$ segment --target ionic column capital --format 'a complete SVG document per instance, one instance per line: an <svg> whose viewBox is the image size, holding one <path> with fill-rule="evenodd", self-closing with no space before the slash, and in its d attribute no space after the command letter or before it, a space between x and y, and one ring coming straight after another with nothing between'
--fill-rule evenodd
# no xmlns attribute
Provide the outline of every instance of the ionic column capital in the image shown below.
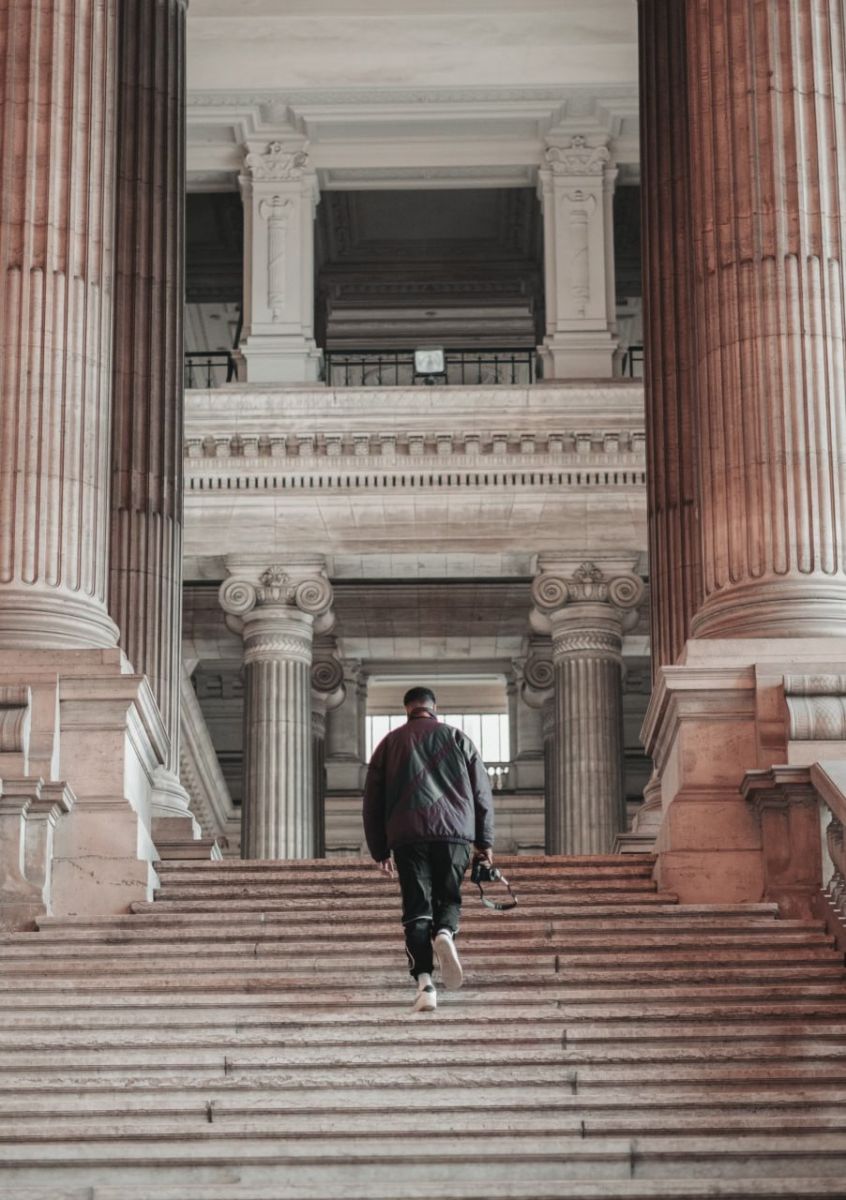
<svg viewBox="0 0 846 1200"><path fill-rule="evenodd" d="M332 711L343 703L346 697L345 681L346 677L345 663L341 656L334 638L320 638L314 649L311 670L312 712L324 715L328 711Z"/></svg>
<svg viewBox="0 0 846 1200"><path fill-rule="evenodd" d="M554 696L554 673L552 647L548 637L539 636L530 638L527 655L515 660L513 664L517 685L523 700L530 708L541 709Z"/></svg>
<svg viewBox="0 0 846 1200"><path fill-rule="evenodd" d="M333 589L324 567L318 562L302 563L275 563L261 569L236 566L219 591L219 601L226 615L227 627L245 636L247 626L254 627L258 622L271 623L275 620L283 623L291 617L296 626L304 624L295 614L307 618L315 633L327 633L332 627L335 618L332 611Z"/></svg>

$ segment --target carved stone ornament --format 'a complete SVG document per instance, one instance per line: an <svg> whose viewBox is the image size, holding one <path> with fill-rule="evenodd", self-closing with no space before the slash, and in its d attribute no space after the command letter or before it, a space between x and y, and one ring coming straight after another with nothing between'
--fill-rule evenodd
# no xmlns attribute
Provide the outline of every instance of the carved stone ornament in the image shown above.
<svg viewBox="0 0 846 1200"><path fill-rule="evenodd" d="M333 595L331 583L324 575L318 575L293 580L281 565L276 564L269 567L260 574L258 584L244 579L234 577L224 582L220 589L219 598L222 607L227 614L242 618L256 606L280 606L295 607L304 612L316 616L325 613L331 606Z"/></svg>
<svg viewBox="0 0 846 1200"><path fill-rule="evenodd" d="M578 176L591 175L602 176L611 159L607 146L589 146L584 135L576 135L571 138L568 146L550 146L545 153L545 163L554 175L567 175Z"/></svg>
<svg viewBox="0 0 846 1200"><path fill-rule="evenodd" d="M590 561L586 561L567 579L555 575L542 573L535 578L532 585L532 599L537 608L544 612L554 611L570 603L608 603L619 609L626 610L636 608L643 599L645 590L643 582L638 576L630 573L622 574L608 579L597 565Z"/></svg>
<svg viewBox="0 0 846 1200"><path fill-rule="evenodd" d="M299 181L308 165L309 157L306 148L296 151L286 150L281 142L273 141L261 153L251 152L246 155L245 162L246 169L255 181Z"/></svg>

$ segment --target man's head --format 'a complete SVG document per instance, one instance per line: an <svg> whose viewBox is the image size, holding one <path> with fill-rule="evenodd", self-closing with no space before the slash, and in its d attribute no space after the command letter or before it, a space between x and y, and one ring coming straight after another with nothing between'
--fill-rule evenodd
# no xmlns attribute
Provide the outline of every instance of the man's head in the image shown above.
<svg viewBox="0 0 846 1200"><path fill-rule="evenodd" d="M403 705L408 713L421 709L427 709L435 713L437 707L435 694L431 689L424 687L415 687L408 690L403 697Z"/></svg>

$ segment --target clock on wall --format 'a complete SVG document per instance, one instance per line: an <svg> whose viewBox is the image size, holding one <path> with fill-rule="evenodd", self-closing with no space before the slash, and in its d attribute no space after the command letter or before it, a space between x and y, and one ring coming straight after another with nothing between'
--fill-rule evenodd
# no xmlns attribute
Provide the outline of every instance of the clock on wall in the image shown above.
<svg viewBox="0 0 846 1200"><path fill-rule="evenodd" d="M445 376L445 355L443 349L424 348L415 350L414 355L414 370L415 378L423 378L426 383L434 383L434 376Z"/></svg>

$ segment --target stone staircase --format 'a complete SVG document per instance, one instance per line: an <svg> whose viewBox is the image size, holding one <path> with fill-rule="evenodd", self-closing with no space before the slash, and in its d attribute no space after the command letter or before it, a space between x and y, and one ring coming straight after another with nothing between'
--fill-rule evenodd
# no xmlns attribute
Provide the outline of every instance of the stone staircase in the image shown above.
<svg viewBox="0 0 846 1200"><path fill-rule="evenodd" d="M467 981L461 993L440 992L438 1013L412 1015L401 938L397 885L360 861L171 863L162 866L159 897L126 915L102 919L43 919L40 931L0 940L0 1198L12 1200L465 1200L509 1197L527 1200L652 1200L688 1197L842 1197L846 1194L846 997L843 961L820 925L779 919L772 905L691 907L654 890L651 858L632 854L608 858L499 858L520 896L520 908L505 915L482 910L469 883L461 943Z"/></svg>

